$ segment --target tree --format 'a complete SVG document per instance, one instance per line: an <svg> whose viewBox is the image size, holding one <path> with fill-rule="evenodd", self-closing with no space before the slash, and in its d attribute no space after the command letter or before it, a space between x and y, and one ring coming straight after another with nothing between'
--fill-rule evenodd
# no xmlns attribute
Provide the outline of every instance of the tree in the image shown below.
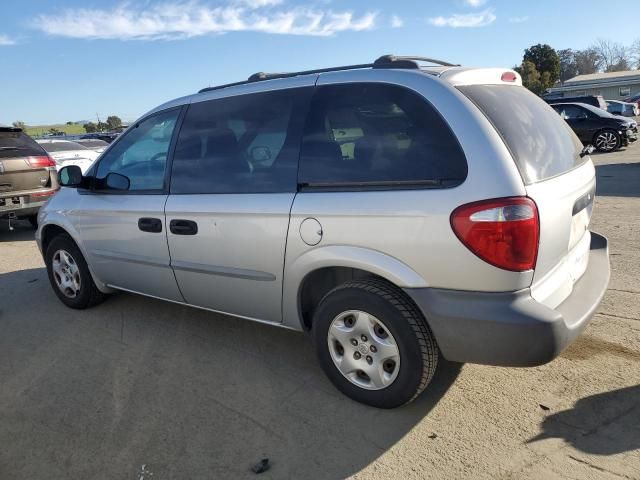
<svg viewBox="0 0 640 480"><path fill-rule="evenodd" d="M629 49L619 43L603 39L598 39L592 47L597 54L600 60L602 69L606 72L613 72L625 70L629 70L632 62Z"/></svg>
<svg viewBox="0 0 640 480"><path fill-rule="evenodd" d="M107 118L106 123L108 127L109 130L113 130L121 126L122 126L122 121L118 116L112 115Z"/></svg>
<svg viewBox="0 0 640 480"><path fill-rule="evenodd" d="M522 79L523 85L534 93L538 95L542 94L546 88L543 88L542 77L536 68L535 63L528 61L524 61L520 67L516 67L515 70L521 75Z"/></svg>
<svg viewBox="0 0 640 480"><path fill-rule="evenodd" d="M108 130L109 128L107 123L100 121L96 124L97 131L101 131L100 132Z"/></svg>
<svg viewBox="0 0 640 480"><path fill-rule="evenodd" d="M66 124L67 125L72 125L76 122L71 121L67 121Z"/></svg>
<svg viewBox="0 0 640 480"><path fill-rule="evenodd" d="M11 124L16 128L25 129L26 126L24 122L22 121L15 121Z"/></svg>
<svg viewBox="0 0 640 480"><path fill-rule="evenodd" d="M93 133L97 131L97 126L95 123L91 122L88 122L84 124L83 127L87 133Z"/></svg>
<svg viewBox="0 0 640 480"><path fill-rule="evenodd" d="M557 53L552 47L547 44L537 44L525 50L523 62L531 62L535 67L535 68L545 82L544 88L551 87L560 77L560 59ZM546 73L549 75L544 75Z"/></svg>
<svg viewBox="0 0 640 480"><path fill-rule="evenodd" d="M640 38L639 38L634 41L629 50L630 50L630 55L634 64L635 68L640 70Z"/></svg>
<svg viewBox="0 0 640 480"><path fill-rule="evenodd" d="M594 48L590 48L575 52L574 57L578 75L592 74L598 72L601 66L601 60L597 52Z"/></svg>
<svg viewBox="0 0 640 480"><path fill-rule="evenodd" d="M563 83L569 79L574 77L578 74L578 70L576 60L576 53L571 49L566 49L557 51L560 62L560 75L559 80Z"/></svg>

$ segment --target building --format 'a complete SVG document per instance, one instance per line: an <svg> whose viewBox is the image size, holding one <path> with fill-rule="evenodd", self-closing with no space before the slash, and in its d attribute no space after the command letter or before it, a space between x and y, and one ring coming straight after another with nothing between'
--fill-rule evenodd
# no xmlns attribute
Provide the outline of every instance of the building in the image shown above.
<svg viewBox="0 0 640 480"><path fill-rule="evenodd" d="M599 73L583 75L579 75L566 81L562 86L548 89L546 96L556 98L581 96L590 95L600 95L606 99L611 100L621 100L627 97L640 93L640 70L634 70L630 71L625 71L606 73Z"/></svg>

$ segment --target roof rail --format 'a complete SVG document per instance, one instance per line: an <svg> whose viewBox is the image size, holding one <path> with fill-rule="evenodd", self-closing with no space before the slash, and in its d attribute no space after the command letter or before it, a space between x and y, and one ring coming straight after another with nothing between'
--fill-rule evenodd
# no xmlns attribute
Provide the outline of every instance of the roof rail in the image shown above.
<svg viewBox="0 0 640 480"><path fill-rule="evenodd" d="M204 88L197 93L201 93L266 80L288 78L297 76L358 69L371 68L381 69L386 68L411 69L418 69L420 68L417 62L426 62L443 66L460 66L452 63L425 57L409 56L383 55L370 64L358 64L293 72L273 73L258 72L252 75L245 81Z"/></svg>

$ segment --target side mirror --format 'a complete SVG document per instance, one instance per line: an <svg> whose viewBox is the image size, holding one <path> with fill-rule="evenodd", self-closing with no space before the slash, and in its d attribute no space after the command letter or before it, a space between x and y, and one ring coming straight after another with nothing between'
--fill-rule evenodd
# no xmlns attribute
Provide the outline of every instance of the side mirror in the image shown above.
<svg viewBox="0 0 640 480"><path fill-rule="evenodd" d="M111 172L106 176L105 181L105 185L107 189L116 190L120 190L125 191L129 189L130 185L130 181L128 177L114 172Z"/></svg>
<svg viewBox="0 0 640 480"><path fill-rule="evenodd" d="M62 168L58 173L58 180L60 185L64 187L75 188L81 186L83 177L82 172L80 167L76 165L70 165Z"/></svg>

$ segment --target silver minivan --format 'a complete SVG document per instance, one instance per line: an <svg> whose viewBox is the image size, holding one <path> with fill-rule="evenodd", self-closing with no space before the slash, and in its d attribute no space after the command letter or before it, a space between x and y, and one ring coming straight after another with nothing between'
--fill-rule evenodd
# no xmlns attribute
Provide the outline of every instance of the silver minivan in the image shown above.
<svg viewBox="0 0 640 480"><path fill-rule="evenodd" d="M588 230L595 192L595 170L588 153L562 119L546 103L522 87L520 76L512 70L465 68L426 58L383 56L374 63L285 74L256 74L244 82L212 88L163 104L133 123L84 175L73 165L58 172L63 189L40 211L37 238L54 292L69 307L81 309L93 306L114 290L131 292L309 333L324 371L337 388L356 401L389 409L410 402L430 383L440 356L452 361L508 366L532 366L551 361L585 328L605 292L609 278L607 239Z"/></svg>

